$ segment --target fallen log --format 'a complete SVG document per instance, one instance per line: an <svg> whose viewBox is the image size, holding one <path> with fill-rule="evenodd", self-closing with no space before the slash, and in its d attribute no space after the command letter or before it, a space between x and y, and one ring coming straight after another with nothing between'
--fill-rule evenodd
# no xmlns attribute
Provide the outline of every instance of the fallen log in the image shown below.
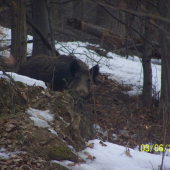
<svg viewBox="0 0 170 170"><path fill-rule="evenodd" d="M86 22L78 19L68 19L67 21L67 25L75 29L77 29L92 35L100 39L105 43L106 43L110 46L111 46L115 49L124 47L125 45L125 38L122 37L117 35L110 31L104 28L99 27Z"/></svg>

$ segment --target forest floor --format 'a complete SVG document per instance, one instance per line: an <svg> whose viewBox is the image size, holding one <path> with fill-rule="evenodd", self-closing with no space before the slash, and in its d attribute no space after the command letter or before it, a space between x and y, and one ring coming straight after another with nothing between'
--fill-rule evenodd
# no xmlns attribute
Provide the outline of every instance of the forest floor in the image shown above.
<svg viewBox="0 0 170 170"><path fill-rule="evenodd" d="M10 159L0 159L0 169L59 169L64 170L65 168L57 164L51 167L49 160L53 158L53 154L51 154L51 146L56 143L64 148L67 145L62 141L69 137L69 131L59 118L61 116L68 122L69 117L64 115L59 105L53 108L55 116L54 121L50 123L53 129L57 131L58 137L53 134L44 128L36 127L25 112L30 107L35 108L40 110L44 110L56 104L55 95L60 96L62 101L62 92L47 93L41 87L25 86L21 83L10 83L5 79L0 79L0 91L1 95L0 100L0 148L4 148L9 152L22 151L18 155L13 154ZM102 83L98 85L94 85L92 88L93 95L85 102L85 108L90 110L93 105L95 117L94 123L96 127L94 138L100 139L103 141L107 141L128 147L133 148L142 144L146 144L150 143L155 144L163 144L163 116L158 112L158 108L154 104L154 103L147 107L142 106L139 96L130 96L125 93L133 88L130 86L120 84L114 80L109 79L107 74L99 75L99 77L102 81ZM70 156L63 159L68 159L74 162L79 162L75 156ZM71 144L76 148L76 144L69 139ZM47 152L44 148L44 146L48 147ZM55 114L56 109L58 113ZM22 94L20 91L22 88ZM59 111L55 108L59 108ZM167 142L169 139L167 136ZM58 159L62 160L62 158Z"/></svg>

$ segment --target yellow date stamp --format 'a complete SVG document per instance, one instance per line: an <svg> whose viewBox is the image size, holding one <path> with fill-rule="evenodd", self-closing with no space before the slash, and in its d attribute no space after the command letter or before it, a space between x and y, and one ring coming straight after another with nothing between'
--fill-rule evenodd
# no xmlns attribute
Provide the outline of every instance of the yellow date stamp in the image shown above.
<svg viewBox="0 0 170 170"><path fill-rule="evenodd" d="M170 144L166 144L163 148L163 144L150 144L152 145L146 144L141 144L140 146L140 150L143 152L151 152L149 153L154 152L165 152L167 149L170 153Z"/></svg>

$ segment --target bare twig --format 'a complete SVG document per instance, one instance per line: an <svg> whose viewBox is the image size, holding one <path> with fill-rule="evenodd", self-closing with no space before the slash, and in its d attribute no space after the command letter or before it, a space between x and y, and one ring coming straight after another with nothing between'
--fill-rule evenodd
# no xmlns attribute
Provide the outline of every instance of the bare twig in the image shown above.
<svg viewBox="0 0 170 170"><path fill-rule="evenodd" d="M137 11L132 10L128 10L127 12L127 10L123 8L123 9L117 6L116 6L105 0L105 1L109 6L110 4L110 8L116 8L113 10L118 9L121 11L128 13L141 19L145 21L147 20L145 18L149 16L141 15L140 16L137 12ZM160 26L154 23L153 20L149 21L151 20L147 21L148 23L154 26L162 31L168 35L170 35L170 33L164 29ZM144 14L149 14L145 12L144 12ZM140 17L142 16L146 17L144 18ZM155 16L157 16L156 14Z"/></svg>
<svg viewBox="0 0 170 170"><path fill-rule="evenodd" d="M26 19L27 23L31 26L40 37L41 39L50 51L52 50L52 48L50 44L43 34L39 28L37 28L37 27L29 18L27 14Z"/></svg>
<svg viewBox="0 0 170 170"><path fill-rule="evenodd" d="M15 85L18 92L21 93L21 91L17 85L14 79L4 71L2 67L0 65L0 68L5 76L9 78L14 85Z"/></svg>
<svg viewBox="0 0 170 170"><path fill-rule="evenodd" d="M133 14L135 14L141 16L153 18L157 20L158 20L170 23L170 19L169 18L165 18L158 15L153 14L148 12L143 12L135 11L130 9L122 8L118 6L116 6L116 7L112 5L112 4L105 0L104 2L106 3L102 3L98 1L99 4L103 6L108 7L116 11L116 10L121 11L127 12ZM91 0L93 1L95 0ZM96 0L95 1L96 3Z"/></svg>
<svg viewBox="0 0 170 170"><path fill-rule="evenodd" d="M137 33L138 34L145 40L150 44L151 44L154 49L159 53L159 52L155 46L152 44L154 43L152 43L144 36L138 31L130 25L125 23L126 22L124 22L120 20L111 13L106 7L106 6L109 7L107 4L101 3L96 0L92 0L92 1L100 6L110 15L119 22L127 26ZM116 7L111 6L115 9ZM122 10L123 12L123 9Z"/></svg>

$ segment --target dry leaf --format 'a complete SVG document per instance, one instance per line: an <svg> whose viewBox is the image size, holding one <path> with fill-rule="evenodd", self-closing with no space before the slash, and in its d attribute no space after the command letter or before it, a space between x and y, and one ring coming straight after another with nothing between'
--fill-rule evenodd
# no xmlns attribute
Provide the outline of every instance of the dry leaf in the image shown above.
<svg viewBox="0 0 170 170"><path fill-rule="evenodd" d="M80 164L78 163L70 163L66 165L68 166L72 166L79 165L80 167Z"/></svg>
<svg viewBox="0 0 170 170"><path fill-rule="evenodd" d="M27 100L27 96L26 96L25 92L21 92L22 97L26 100Z"/></svg>
<svg viewBox="0 0 170 170"><path fill-rule="evenodd" d="M79 161L82 163L86 163L86 161L80 158L79 157Z"/></svg>
<svg viewBox="0 0 170 170"><path fill-rule="evenodd" d="M75 166L77 164L73 163L69 163L69 164L66 165L68 166Z"/></svg>
<svg viewBox="0 0 170 170"><path fill-rule="evenodd" d="M97 159L95 157L89 154L87 158L87 159L91 159L92 160Z"/></svg>
<svg viewBox="0 0 170 170"><path fill-rule="evenodd" d="M130 150L129 149L125 151L125 154L130 157L132 157L130 154Z"/></svg>
<svg viewBox="0 0 170 170"><path fill-rule="evenodd" d="M8 124L6 130L8 132L9 132L15 128L17 127L12 124Z"/></svg>
<svg viewBox="0 0 170 170"><path fill-rule="evenodd" d="M85 151L84 150L84 154L89 155L89 152Z"/></svg>
<svg viewBox="0 0 170 170"><path fill-rule="evenodd" d="M3 119L2 122L2 124L6 124L7 123L7 119Z"/></svg>
<svg viewBox="0 0 170 170"><path fill-rule="evenodd" d="M99 143L103 146L107 146L108 145L104 144L101 140Z"/></svg>
<svg viewBox="0 0 170 170"><path fill-rule="evenodd" d="M47 97L51 97L50 93L48 91L46 94Z"/></svg>
<svg viewBox="0 0 170 170"><path fill-rule="evenodd" d="M34 114L40 119L45 120L45 118L41 116L35 111L34 110Z"/></svg>
<svg viewBox="0 0 170 170"><path fill-rule="evenodd" d="M24 159L18 158L17 159L13 159L14 162L19 162L23 160Z"/></svg>
<svg viewBox="0 0 170 170"><path fill-rule="evenodd" d="M42 90L41 92L44 96L45 95L45 91Z"/></svg>
<svg viewBox="0 0 170 170"><path fill-rule="evenodd" d="M96 103L99 104L100 103L99 100L96 100Z"/></svg>
<svg viewBox="0 0 170 170"><path fill-rule="evenodd" d="M15 60L13 56L11 55L7 57L4 57L4 63L8 66L13 66L15 64Z"/></svg>
<svg viewBox="0 0 170 170"><path fill-rule="evenodd" d="M94 143L90 143L88 146L88 147L93 148L94 148Z"/></svg>
<svg viewBox="0 0 170 170"><path fill-rule="evenodd" d="M155 20L151 19L150 18L150 23L155 24Z"/></svg>

